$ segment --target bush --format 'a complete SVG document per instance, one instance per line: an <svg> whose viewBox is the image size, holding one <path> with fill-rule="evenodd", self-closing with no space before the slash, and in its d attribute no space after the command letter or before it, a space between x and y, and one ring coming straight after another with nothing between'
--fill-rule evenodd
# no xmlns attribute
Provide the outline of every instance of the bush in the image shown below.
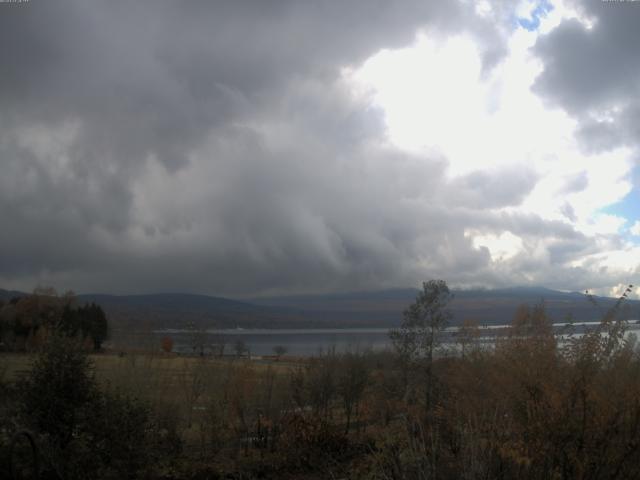
<svg viewBox="0 0 640 480"><path fill-rule="evenodd" d="M18 386L19 418L23 424L37 433L45 462L62 478L68 479L83 478L135 478L151 464L154 448L153 440L158 437L149 409L144 403L115 391L100 392L94 377L92 365L80 345L67 337L56 335L49 340L37 357L29 374Z"/></svg>
<svg viewBox="0 0 640 480"><path fill-rule="evenodd" d="M95 398L97 391L92 366L82 348L76 341L56 334L49 340L38 355L29 374L18 386L22 418L27 425L40 433L47 435L53 443L64 450L74 436L84 420L85 407Z"/></svg>
<svg viewBox="0 0 640 480"><path fill-rule="evenodd" d="M92 403L93 413L89 418L84 434L96 457L100 478L134 478L151 463L151 454L152 432L150 421L150 412L148 406L140 401L123 395L118 392L107 392L97 397Z"/></svg>
<svg viewBox="0 0 640 480"><path fill-rule="evenodd" d="M319 469L328 464L338 462L349 454L349 441L342 430L324 421L316 415L308 415L294 414L282 420L281 431L278 440L278 449L288 467L296 469Z"/></svg>

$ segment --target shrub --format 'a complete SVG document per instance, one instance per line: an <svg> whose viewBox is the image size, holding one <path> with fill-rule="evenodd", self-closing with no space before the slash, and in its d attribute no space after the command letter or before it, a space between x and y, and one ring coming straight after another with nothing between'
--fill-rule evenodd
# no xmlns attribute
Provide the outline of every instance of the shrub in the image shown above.
<svg viewBox="0 0 640 480"><path fill-rule="evenodd" d="M149 409L144 403L115 391L100 391L93 375L93 366L79 343L61 335L54 335L47 342L37 357L30 372L18 385L19 415L21 423L37 433L45 462L62 478L68 479L83 478L134 478L150 464L155 444L151 441L157 437L155 425L152 421Z"/></svg>
<svg viewBox="0 0 640 480"><path fill-rule="evenodd" d="M161 342L161 346L162 350L166 353L170 353L172 352L174 343L172 338L167 336L166 336L162 338Z"/></svg>
<svg viewBox="0 0 640 480"><path fill-rule="evenodd" d="M95 454L101 478L134 478L149 465L151 458L151 450L152 433L150 421L150 412L148 406L139 400L125 396L116 391L105 393L96 397L92 404L94 414L89 417L84 434L88 443Z"/></svg>
<svg viewBox="0 0 640 480"><path fill-rule="evenodd" d="M85 353L76 341L60 335L54 335L44 346L38 355L28 376L18 386L21 412L24 422L36 431L49 436L50 440L64 450L84 420L82 416L84 409L96 395L97 389L91 365Z"/></svg>

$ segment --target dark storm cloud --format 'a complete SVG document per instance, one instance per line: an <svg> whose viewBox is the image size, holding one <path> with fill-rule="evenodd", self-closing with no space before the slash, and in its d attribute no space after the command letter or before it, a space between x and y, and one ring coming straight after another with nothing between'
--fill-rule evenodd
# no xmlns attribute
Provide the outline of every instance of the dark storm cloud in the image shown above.
<svg viewBox="0 0 640 480"><path fill-rule="evenodd" d="M312 288L337 282L369 284L404 268L402 260L416 232L386 206L375 207L369 188L382 189L380 201L393 202L392 190L380 179L365 178L371 173L356 151L381 131L380 114L350 105L351 99L327 94L343 66L356 64L382 47L402 46L412 41L418 27L444 30L465 28L466 9L453 2L406 2L400 9L387 2L134 2L35 2L4 8L0 17L1 64L6 67L0 77L2 189L0 193L0 221L9 227L1 237L0 272L6 280L60 279L79 289L143 289L166 288L229 291L252 291L267 288ZM166 180L156 187L148 174L154 165ZM473 28L478 35L491 35L490 28L477 22ZM283 135L281 144L268 146L264 140ZM370 151L393 163L394 155Z"/></svg>
<svg viewBox="0 0 640 480"><path fill-rule="evenodd" d="M130 179L139 175L150 155L172 171L187 164L190 152L215 127L241 122L273 98L283 98L290 84L311 74L334 78L341 66L360 60L383 46L401 45L411 41L416 29L424 24L447 26L451 22L459 24L463 12L450 2L409 2L400 9L383 2L302 3L294 2L198 2L45 2L33 1L27 5L3 8L0 18L0 40L3 45L1 62L5 67L0 79L0 99L2 110L1 130L8 134L29 125L57 126L64 122L78 122L79 133L68 146L69 168L75 182L102 184L119 181L127 191ZM112 226L128 221L128 207L116 209L122 219ZM5 161L15 161L17 154L5 154Z"/></svg>
<svg viewBox="0 0 640 480"><path fill-rule="evenodd" d="M566 21L537 42L535 52L544 63L544 70L535 82L534 90L549 101L562 107L580 120L579 138L587 151L601 152L621 146L637 146L640 140L640 104L638 100L640 92L640 57L637 53L637 46L640 42L640 9L636 2L606 2L598 0L586 0L574 2L579 12L594 23L591 29L576 19Z"/></svg>
<svg viewBox="0 0 640 480"><path fill-rule="evenodd" d="M0 64L4 66L0 81L0 281L10 287L29 288L39 281L84 291L120 292L174 290L240 294L274 291L312 291L406 285L437 276L463 283L505 283L509 275L492 269L488 249L474 247L465 230L500 233L506 229L528 240L555 238L575 247L586 241L564 222L545 222L537 216L495 213L491 209L518 205L537 183L535 173L525 170L479 172L455 179L447 177L447 159L409 155L382 144L385 130L383 114L352 95L341 79L341 68L355 66L380 49L411 44L418 28L439 36L465 31L475 37L489 70L506 50L489 21L476 18L469 3L443 1L257 2L98 2L33 0L25 4L0 4Z"/></svg>
<svg viewBox="0 0 640 480"><path fill-rule="evenodd" d="M587 151L600 152L611 150L620 146L637 147L640 143L640 103L635 96L630 96L616 112L607 112L607 118L603 120L598 118L589 117L583 118L577 134L578 138ZM619 105L623 102L619 100L615 105Z"/></svg>

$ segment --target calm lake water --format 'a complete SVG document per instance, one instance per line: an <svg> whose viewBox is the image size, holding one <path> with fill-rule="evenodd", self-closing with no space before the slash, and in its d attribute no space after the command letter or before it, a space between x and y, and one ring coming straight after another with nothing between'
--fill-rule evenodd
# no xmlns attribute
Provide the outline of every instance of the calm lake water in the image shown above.
<svg viewBox="0 0 640 480"><path fill-rule="evenodd" d="M310 356L334 348L339 352L354 351L361 351L369 349L381 350L390 346L388 334L388 329L374 328L363 328L359 329L250 329L209 330L204 333L195 333L183 330L167 330L154 332L160 335L167 335L173 338L175 351L183 353L191 353L193 344L203 343L211 350L215 350L220 344L225 343L225 353L230 354L235 352L234 346L238 341L242 341L252 355L273 355L275 346L283 346L286 350L287 354L299 356Z"/></svg>
<svg viewBox="0 0 640 480"><path fill-rule="evenodd" d="M391 345L387 328L349 328L345 329L226 329L195 332L187 330L175 329L158 330L153 333L159 338L169 335L174 341L174 351L182 353L193 353L193 344L203 344L206 351L215 351L224 343L224 354L234 354L236 342L242 342L252 355L273 355L275 346L283 346L288 354L299 356L311 356L334 348L338 352L389 349ZM491 344L506 325L495 325L480 328L481 334L480 340ZM457 328L451 327L444 333L443 342L454 345ZM599 322L583 322L575 325L574 333L579 335L588 328L595 326ZM640 334L640 325L634 320L629 322L629 333ZM559 334L566 324L558 323L553 325Z"/></svg>

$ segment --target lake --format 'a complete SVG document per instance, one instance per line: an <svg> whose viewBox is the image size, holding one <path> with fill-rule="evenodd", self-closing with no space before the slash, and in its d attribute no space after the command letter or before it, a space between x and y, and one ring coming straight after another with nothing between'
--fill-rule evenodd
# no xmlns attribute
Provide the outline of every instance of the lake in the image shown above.
<svg viewBox="0 0 640 480"><path fill-rule="evenodd" d="M388 329L380 328L361 328L357 329L243 329L212 330L196 333L184 330L171 329L153 332L161 336L168 335L174 339L174 351L182 353L191 353L193 344L203 343L211 349L215 349L220 343L225 343L225 354L231 354L235 351L233 346L239 341L244 343L251 355L273 355L275 346L283 346L286 350L287 354L299 356L311 356L335 347L336 352L357 351L372 349L379 350L389 347Z"/></svg>
<svg viewBox="0 0 640 480"><path fill-rule="evenodd" d="M333 349L338 352L373 350L382 350L392 348L387 328L348 328L342 329L334 328L332 329L214 329L203 331L194 331L182 329L169 329L153 331L158 341L166 335L174 339L174 351L187 354L193 353L193 345L204 345L206 351L216 351L219 346L224 344L224 354L234 354L236 342L242 342L252 356L273 355L275 346L284 346L288 355L310 356ZM481 335L480 341L491 343L506 325L492 325L480 328ZM443 334L443 343L454 345L457 327L449 327ZM582 322L575 325L575 333L580 335L588 328L592 328L600 322ZM629 322L629 332L638 334L640 327L634 320ZM559 334L567 323L556 323L554 327Z"/></svg>

